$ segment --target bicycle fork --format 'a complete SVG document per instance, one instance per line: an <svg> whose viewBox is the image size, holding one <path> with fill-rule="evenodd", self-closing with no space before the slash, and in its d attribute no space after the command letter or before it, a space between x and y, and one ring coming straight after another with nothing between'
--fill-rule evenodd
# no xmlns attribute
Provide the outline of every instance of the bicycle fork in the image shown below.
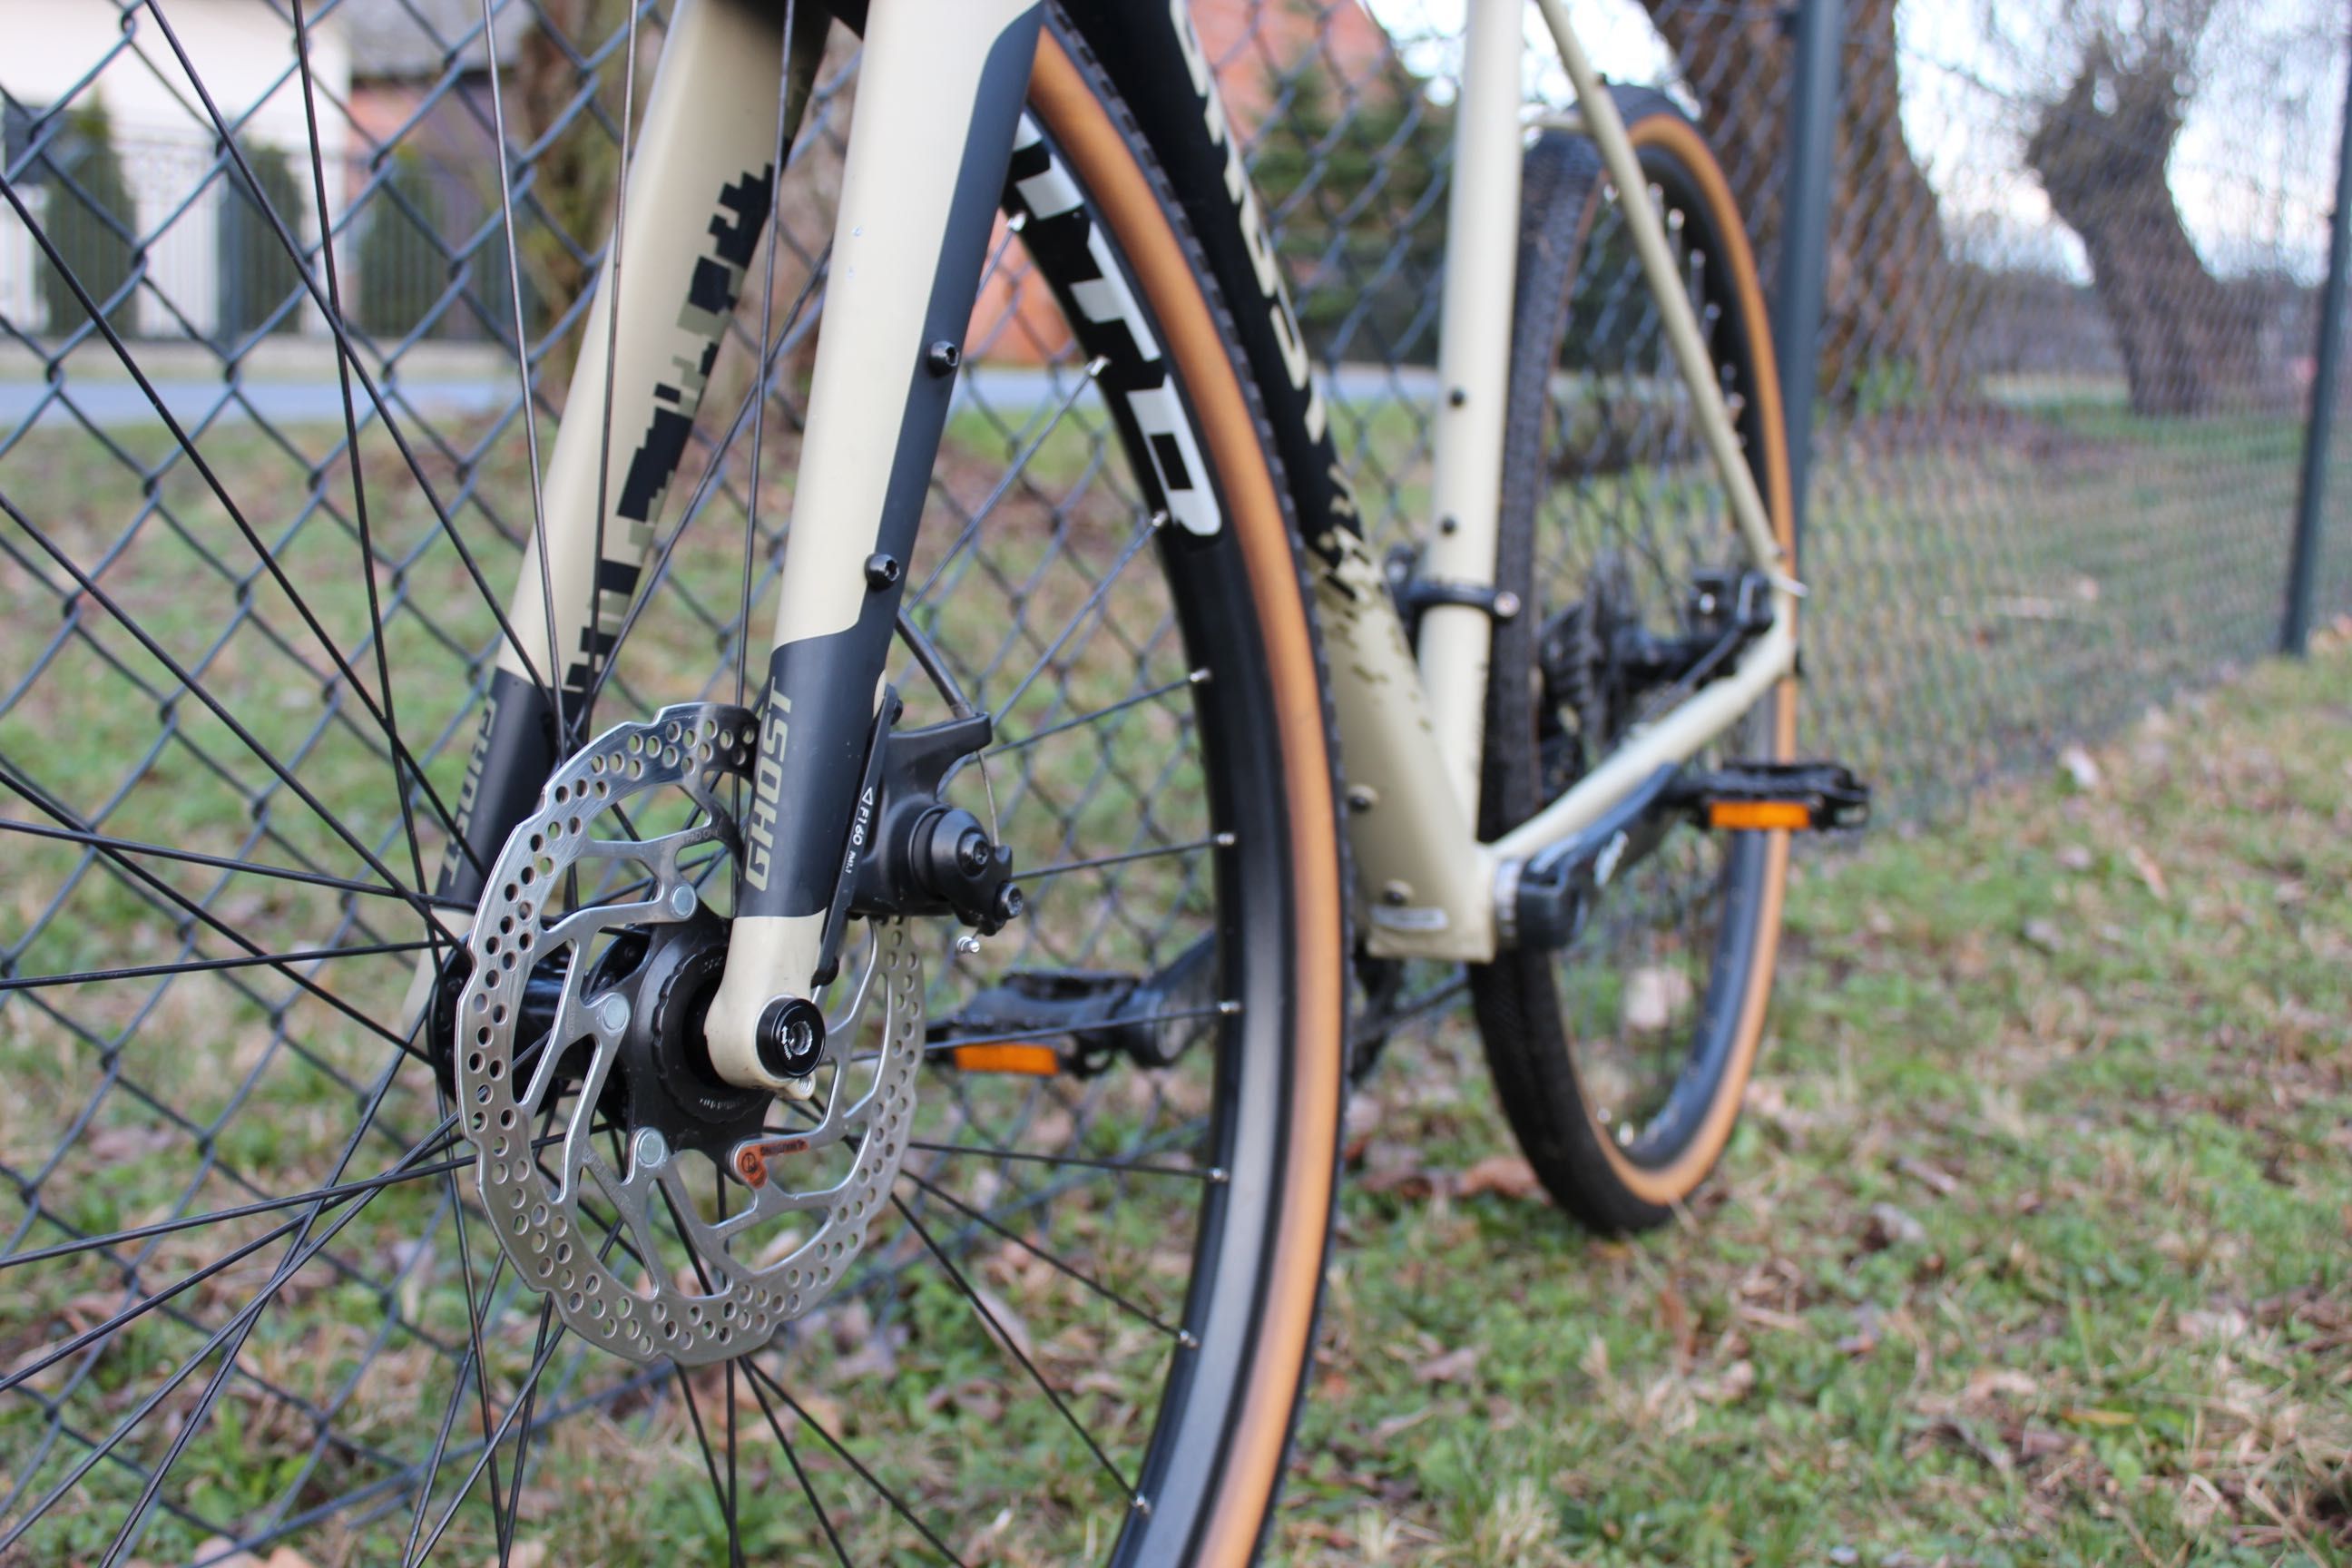
<svg viewBox="0 0 2352 1568"><path fill-rule="evenodd" d="M875 0L867 16L855 121L845 162L771 651L756 696L757 760L744 817L729 960L706 1024L712 1067L732 1082L778 1090L795 1088L786 1034L814 1017L827 932L871 840L887 671L900 601L1043 24L1038 0ZM787 131L805 101L825 15L812 0L786 83L779 5L771 0L684 0L667 38L625 193L625 217L588 321L543 493L546 552L528 550L460 805L463 847L443 869L443 892L467 900L581 724L638 592L668 489L774 196L778 93L784 90ZM612 440L603 439L608 363Z"/></svg>

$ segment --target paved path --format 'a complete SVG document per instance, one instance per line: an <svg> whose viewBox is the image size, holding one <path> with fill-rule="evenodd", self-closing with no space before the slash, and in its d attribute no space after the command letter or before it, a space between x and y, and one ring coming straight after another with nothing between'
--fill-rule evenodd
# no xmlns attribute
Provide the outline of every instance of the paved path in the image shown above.
<svg viewBox="0 0 2352 1568"><path fill-rule="evenodd" d="M341 418L341 391L331 372L320 378L281 380L247 379L235 395L219 379L164 378L152 384L174 418L188 426L215 414L223 422L240 423L257 416L272 424L337 424ZM59 399L38 382L0 381L0 440L11 437L37 415L42 427L69 428L80 419L108 429L161 424L153 405L138 386L126 379L70 377ZM393 408L436 419L494 413L510 405L516 390L511 381L493 378L402 379ZM1034 407L1066 395L1073 373L1041 367L983 365L975 367L959 387L959 401L976 398L1003 412ZM1393 380L1385 367L1342 365L1328 377L1338 395L1350 403L1381 402L1401 388L1408 396L1428 396L1435 380L1428 370L1404 369Z"/></svg>

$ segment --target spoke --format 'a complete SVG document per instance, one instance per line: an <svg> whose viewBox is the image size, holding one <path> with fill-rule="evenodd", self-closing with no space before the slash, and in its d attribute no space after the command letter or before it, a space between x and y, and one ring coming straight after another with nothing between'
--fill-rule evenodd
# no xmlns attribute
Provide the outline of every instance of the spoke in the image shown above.
<svg viewBox="0 0 2352 1568"><path fill-rule="evenodd" d="M454 1219L467 1308L468 1355L472 1363L477 1408L486 1447L489 1441L492 1400L488 1384L488 1356L483 1332L483 1317L508 1260L502 1248L494 1260L487 1288L478 1295L463 1199L453 1173L448 1184L448 1199ZM422 1489L416 1518L412 1523L412 1544L429 1500L434 1475L428 1475ZM494 1513L499 1505L500 1477L494 1455L488 1467L490 1500ZM456 1116L448 1092L436 1073L436 1104L446 1116ZM453 1405L461 1400L464 1376L462 1368L452 1388ZM542 1141L533 1140L530 1149L535 1155Z"/></svg>
<svg viewBox="0 0 2352 1568"><path fill-rule="evenodd" d="M0 492L0 512L4 512L55 561L151 656L233 733L241 743L274 774L385 883L397 886L398 877L304 784L133 617L128 615L101 587L30 521L5 492ZM425 919L432 918L421 900L411 896Z"/></svg>
<svg viewBox="0 0 2352 1568"><path fill-rule="evenodd" d="M520 1415L527 1408L528 1396L535 1392L553 1355L565 1337L566 1330L559 1323L546 1338L527 1374L522 1396L512 1402L473 1463L451 1503L411 1562L421 1563L428 1557L453 1521L459 1508ZM542 1325L551 1314L551 1298L542 1309Z"/></svg>
<svg viewBox="0 0 2352 1568"><path fill-rule="evenodd" d="M1073 616L1069 622L1007 698L997 705L996 711L1010 714L1031 686L1049 668L1077 630L1099 608L1125 568L1165 524L1167 513L1154 511L1130 540Z"/></svg>
<svg viewBox="0 0 2352 1568"><path fill-rule="evenodd" d="M686 1405L713 1493L729 1513L730 1568L739 1568L742 1562L732 1490L733 1454L730 1445L729 1479L723 1483L692 1382L683 1366L672 1362L671 1371ZM731 1360L728 1364L728 1398L732 1404L734 1370Z"/></svg>
<svg viewBox="0 0 2352 1568"><path fill-rule="evenodd" d="M310 1234L325 1207L316 1204L296 1223L299 1231L272 1277L238 1313L188 1356L158 1390L131 1413L5 1535L0 1537L0 1551L5 1551L148 1416L215 1352L227 1347L193 1411L188 1413L163 1461L154 1468L108 1555L109 1564L119 1563L136 1541L171 1469L206 1421L263 1310L309 1261L372 1202L372 1193L351 1204L315 1242ZM401 1063L396 1058L383 1073L337 1163L338 1174L358 1151L395 1079ZM8 1381L11 1387L26 1374L21 1373Z"/></svg>
<svg viewBox="0 0 2352 1568"><path fill-rule="evenodd" d="M199 1283L217 1274L304 1223L298 1219L289 1221L127 1308L59 1344L37 1360L0 1378L0 1394L7 1393L54 1364L102 1340ZM456 1123L454 1115L446 1119L394 1167L394 1173L437 1145L437 1139ZM363 1209L375 1193L393 1184L379 1182L372 1184L336 1222L336 1231ZM228 1331L225 1329L184 1364L171 1386L186 1376L207 1351ZM392 1078L387 1073L353 1140L353 1150L359 1134L364 1132ZM331 1205L326 1199L314 1200L314 1215ZM325 1244L323 1239L300 1259L304 1262ZM257 1299L257 1305L276 1292L271 1289ZM5 1547L14 1537L0 1538L0 1547Z"/></svg>
<svg viewBox="0 0 2352 1568"><path fill-rule="evenodd" d="M974 1311L1052 1404L1131 1504L1140 1496L1136 1487L1125 1477L1046 1378L906 1203L894 1194L891 1201Z"/></svg>
<svg viewBox="0 0 2352 1568"><path fill-rule="evenodd" d="M791 62L796 19L796 0L785 0L775 135L769 172L768 230L759 337L763 360L772 324L776 258L782 241L780 191L791 132L792 96ZM764 374L754 386L748 491L742 548L733 705L740 708L744 704L751 652L751 585L758 531L767 392Z"/></svg>
<svg viewBox="0 0 2352 1568"><path fill-rule="evenodd" d="M376 417L383 421L383 434L390 435L402 460L409 468L409 476L416 484L416 489L430 506L442 531L457 550L457 555L482 596L482 604L489 607L489 612L499 622L499 629L531 679L539 679L539 671L531 663L530 649L522 647L522 639L506 619L506 607L489 587L489 580L482 572L482 565L475 557L457 528L457 520L451 517L424 469L424 464L416 460L416 455L388 406L383 406L383 396L358 355L351 347L351 334L341 312L332 310L314 278L310 278L310 265L282 219L265 202L261 206L261 216L268 218L280 246L294 263L294 271L303 283L303 288L327 321L327 331L334 337L360 378L360 389L367 393L367 402L376 409ZM179 33L175 33L157 0L146 0L147 14L152 14L166 42L172 45L172 57L179 59L179 68L188 75L188 85L195 88L195 96L205 108L205 116L212 124L212 132L218 136L230 162L236 163L247 184L257 191L262 185L248 164L227 120L221 113L221 106L212 100L212 92L205 89L205 79L188 57L188 48L179 41ZM163 404L146 383L146 378L130 360L130 351L126 351L105 322L98 324L122 360L158 409L163 409ZM501 173L506 167L502 160L507 152L502 140L499 151L501 154ZM197 458L197 470L209 473L203 466L203 458ZM168 411L164 411L164 423L173 423ZM491 45L491 57L497 57L497 45ZM80 295L80 288L75 283L75 294ZM360 689L360 694L365 701L364 689ZM181 439L181 446L189 447L185 439ZM319 224L325 224L323 213ZM196 455L191 446L191 456ZM90 320L99 320L95 314Z"/></svg>
<svg viewBox="0 0 2352 1568"><path fill-rule="evenodd" d="M1003 477L1000 479L951 542L921 585L906 594L904 603L919 605L960 555L976 539L984 522L1021 480L1028 466L1109 362L1099 355L1082 367L1082 374L1033 438L1013 456Z"/></svg>
<svg viewBox="0 0 2352 1568"><path fill-rule="evenodd" d="M250 952L257 952L260 945L233 929L203 905L117 850L100 850L121 871L151 888L167 900ZM302 989L397 1047L422 1060L425 1055L409 1039L290 968L280 968L278 973ZM0 780L36 806L66 823L76 820L71 813L45 795L0 760Z"/></svg>
<svg viewBox="0 0 2352 1568"><path fill-rule="evenodd" d="M476 1163L479 1156L470 1153L427 1165L314 1189L299 1194L110 1232L36 1250L0 1256L0 1274L22 1267L184 1231L249 1218L314 1202L330 1207L353 1196L403 1183L444 1175ZM289 1221L270 1236L282 1235L294 1225ZM451 1138L434 1141L434 1147L446 1147Z"/></svg>
<svg viewBox="0 0 2352 1568"><path fill-rule="evenodd" d="M1210 837L1178 844L1097 857L1024 870L1018 873L1020 880L1032 881L1074 872L1194 852L1212 847L1233 847L1236 837L1232 832L1220 832Z"/></svg>
<svg viewBox="0 0 2352 1568"><path fill-rule="evenodd" d="M1185 676L1135 694L1078 716L1052 724L1014 740L997 743L985 755L993 757L1024 748L1058 734L1102 721L1120 712L1209 680L1212 675L1207 668L1193 669Z"/></svg>
<svg viewBox="0 0 2352 1568"><path fill-rule="evenodd" d="M556 621L541 461L537 436L536 389L522 293L511 177L493 0L480 0L498 167L499 184L510 293L532 510L532 537L541 593L549 662L544 687L559 747L563 747L570 733L565 724L562 700L563 663Z"/></svg>
<svg viewBox="0 0 2352 1568"><path fill-rule="evenodd" d="M403 778L398 729L383 615L375 574L375 559L351 378L351 356L347 343L339 339L336 357L360 553L359 571L364 584L382 704L382 722L387 737L394 792L399 806L417 889L428 885L409 789ZM292 0L292 15L304 111L310 140L313 191L330 308L341 319L342 304L333 244L333 226L325 186L304 0ZM439 922L426 921L429 930L439 939ZM253 193L257 205L267 205L257 186Z"/></svg>
<svg viewBox="0 0 2352 1568"><path fill-rule="evenodd" d="M787 314L777 342L767 348L755 385L740 404L726 433L707 458L676 527L658 548L649 570L614 636L615 657L665 580L676 551L690 524L699 517L735 443L751 417L755 400L765 396L783 351L804 309L828 274L831 243L829 239ZM616 659L609 658L600 666L589 688L587 700L593 704L612 677Z"/></svg>
<svg viewBox="0 0 2352 1568"><path fill-rule="evenodd" d="M1198 1168L1061 1154L1050 1154L994 1147L956 1143L943 1143L909 1139L907 1147L940 1154L964 1154L1016 1161L1099 1169L1115 1172L1177 1176L1220 1185L1227 1180L1227 1173L1220 1167Z"/></svg>
<svg viewBox="0 0 2352 1568"><path fill-rule="evenodd" d="M436 944L422 941L248 955L236 958L190 960L173 963L57 974L0 977L0 993L72 984L162 977L184 973L299 963L335 959L416 952L431 949Z"/></svg>
<svg viewBox="0 0 2352 1568"><path fill-rule="evenodd" d="M1000 1236L1016 1245L1085 1288L1189 1348L1197 1348L1198 1340L1188 1331L1178 1329L1105 1284L1024 1238L989 1215L967 1205L942 1187L914 1172L902 1170L901 1173L925 1190Z"/></svg>
<svg viewBox="0 0 2352 1568"><path fill-rule="evenodd" d="M37 223L13 184L0 178L0 198L5 199L57 274L67 285L115 353L192 466L292 604L363 706L382 728L384 721L373 700L299 593L286 577L282 566L243 514L103 312L40 225ZM386 728L386 740L395 753L404 757L444 825L455 833L454 820L413 757L407 757L395 733ZM72 566L52 544L11 507L7 511L120 619L121 613ZM229 153L253 189L259 189L228 131L221 130ZM444 513L444 526L454 540L457 531ZM308 282L308 269L301 268L299 250L294 250L299 268ZM423 477L411 458L411 465L423 487ZM476 567L477 583L483 582ZM503 626L503 611L498 612Z"/></svg>
<svg viewBox="0 0 2352 1568"><path fill-rule="evenodd" d="M644 0L628 0L624 51L624 84L614 216L608 242L609 258L603 288L607 292L605 360L602 389L593 560L601 573L607 535L611 447L617 370L618 319L623 297L623 270L628 187L632 165L631 131L633 123L638 30ZM593 709L583 700L576 721L577 730L566 750L587 741ZM588 588L587 619L593 637L601 592L595 573L592 573ZM509 211L509 258L514 257Z"/></svg>
<svg viewBox="0 0 2352 1568"><path fill-rule="evenodd" d="M513 1470L507 1494L502 1528L498 1531L499 1568L509 1568L517 1532L530 1442L535 1431L535 1418L541 1378L535 1374L521 1393L521 1425L515 1439ZM535 1360L550 1352L564 1331L555 1318L553 1295L543 1297L533 1352ZM486 1455L491 1458L490 1470L495 1477L495 1443L486 1446ZM621 1221L616 1217L611 1236L617 1237ZM609 1238L604 1251L609 1254Z"/></svg>
<svg viewBox="0 0 2352 1568"><path fill-rule="evenodd" d="M415 894L403 889L213 855L101 834L57 827L0 817L0 833L13 833L208 867L232 873L310 885L362 895L425 904L434 908L470 911L475 906L457 900Z"/></svg>
<svg viewBox="0 0 2352 1568"><path fill-rule="evenodd" d="M967 1568L963 1562L946 1542L911 1510L910 1507L859 1461L828 1429L815 1420L781 1384L760 1369L755 1361L744 1361L745 1373L758 1385L762 1384L823 1441L933 1548L959 1568ZM839 1552L838 1539L833 1542Z"/></svg>
<svg viewBox="0 0 2352 1568"><path fill-rule="evenodd" d="M784 1454L801 1489L842 1568L850 1568L850 1561L829 1516L816 1494L814 1486L754 1370L753 1363L745 1358L745 1380Z"/></svg>
<svg viewBox="0 0 2352 1568"><path fill-rule="evenodd" d="M467 1390L468 1366L461 1365L452 1381L451 1389L423 1476L417 1481L416 1499L408 1537L401 1560L404 1568L415 1563L424 1523L446 1453L448 1442ZM481 1410L486 1447L489 1429L488 1405L482 1352L478 1333L466 1352L478 1389L478 1406ZM492 1270L487 1294L494 1293L506 1261L502 1254ZM479 1314L472 1300L472 1285L468 1278L469 1316L478 1321ZM494 1499L496 1491L495 1466L491 1467Z"/></svg>

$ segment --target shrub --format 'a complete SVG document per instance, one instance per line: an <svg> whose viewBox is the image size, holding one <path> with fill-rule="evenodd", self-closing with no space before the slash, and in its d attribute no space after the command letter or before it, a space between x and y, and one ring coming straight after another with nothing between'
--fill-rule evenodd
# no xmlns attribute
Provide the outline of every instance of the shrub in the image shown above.
<svg viewBox="0 0 2352 1568"><path fill-rule="evenodd" d="M358 305L360 324L372 334L404 338L425 320L441 296L448 266L437 238L441 216L437 190L423 163L411 150L404 149L395 154L390 173L370 199L370 212L359 243L360 285Z"/></svg>
<svg viewBox="0 0 2352 1568"><path fill-rule="evenodd" d="M66 268L95 301L103 303L123 289L132 275L135 210L113 141L108 114L102 105L92 100L74 110L46 156L40 177L48 189L47 211L43 226ZM80 326L87 317L66 277L51 267L41 268L40 289L50 331L61 335ZM127 297L108 317L118 331L129 331L132 314Z"/></svg>
<svg viewBox="0 0 2352 1568"><path fill-rule="evenodd" d="M286 153L274 147L248 143L241 149L255 178L252 187L231 164L218 232L220 268L220 336L224 342L239 340L268 324L270 332L295 332L300 326L299 308L280 310L301 288L299 271L268 215L272 212L299 243L305 239L305 216L310 204Z"/></svg>

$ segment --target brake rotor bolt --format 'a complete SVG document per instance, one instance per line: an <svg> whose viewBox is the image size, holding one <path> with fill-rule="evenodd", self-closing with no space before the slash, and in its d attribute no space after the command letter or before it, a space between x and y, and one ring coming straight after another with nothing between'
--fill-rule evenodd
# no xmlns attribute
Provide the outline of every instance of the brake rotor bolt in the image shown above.
<svg viewBox="0 0 2352 1568"><path fill-rule="evenodd" d="M625 1030L631 1021L632 1010L626 998L617 993L606 996L600 1005L599 1013L606 1032L617 1035Z"/></svg>
<svg viewBox="0 0 2352 1568"><path fill-rule="evenodd" d="M639 1131L634 1144L634 1157L636 1166L642 1170L656 1170L665 1164L669 1157L669 1151L664 1137L658 1130L648 1128Z"/></svg>
<svg viewBox="0 0 2352 1568"><path fill-rule="evenodd" d="M696 889L690 885L682 884L669 895L669 905L673 913L681 920L690 918L698 908L699 901Z"/></svg>

